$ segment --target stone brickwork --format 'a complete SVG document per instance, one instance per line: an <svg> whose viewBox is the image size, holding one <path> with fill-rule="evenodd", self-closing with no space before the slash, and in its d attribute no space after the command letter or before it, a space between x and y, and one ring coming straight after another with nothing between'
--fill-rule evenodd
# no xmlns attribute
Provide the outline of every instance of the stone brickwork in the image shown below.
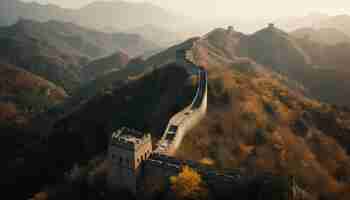
<svg viewBox="0 0 350 200"><path fill-rule="evenodd" d="M137 180L141 172L141 166L144 161L148 159L152 152L152 143L150 134L144 134L132 129L122 128L113 133L108 152L108 157L110 161L111 165L108 177L108 183L111 188L124 188L128 189L136 194Z"/></svg>

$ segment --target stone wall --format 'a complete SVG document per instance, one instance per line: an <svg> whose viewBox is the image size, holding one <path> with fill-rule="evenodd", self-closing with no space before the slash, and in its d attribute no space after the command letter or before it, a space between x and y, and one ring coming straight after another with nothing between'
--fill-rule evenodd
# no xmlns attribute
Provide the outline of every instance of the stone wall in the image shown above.
<svg viewBox="0 0 350 200"><path fill-rule="evenodd" d="M220 172L195 162L189 160L185 161L183 160L179 160L173 157L158 154L160 155L153 154L151 158L145 161L143 170L143 180L149 179L156 180L158 185L163 185L168 188L170 183L169 181L171 176L177 176L182 169L183 166L188 166L197 171L201 175L202 179L206 184L209 189L218 197L233 196L232 192L235 192L234 188L239 189L243 186L248 185L253 179L243 176L241 170L233 170L229 172ZM149 193L149 191L145 191L145 194Z"/></svg>
<svg viewBox="0 0 350 200"><path fill-rule="evenodd" d="M198 78L196 95L195 94L191 104L181 111L177 113L170 119L166 129L165 130L163 136L157 145L155 152L160 154L173 155L176 151L180 145L187 132L188 132L198 124L205 116L207 109L207 72L202 68L193 64L190 60L191 54L186 51L179 51L177 57L177 62L191 73L196 73ZM171 131L171 127L177 127L176 134L171 137L168 137L169 132Z"/></svg>

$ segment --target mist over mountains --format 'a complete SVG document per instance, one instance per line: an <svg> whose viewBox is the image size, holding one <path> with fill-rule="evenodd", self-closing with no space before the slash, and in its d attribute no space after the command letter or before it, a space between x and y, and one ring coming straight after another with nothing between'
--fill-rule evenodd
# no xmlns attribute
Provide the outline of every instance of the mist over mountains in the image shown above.
<svg viewBox="0 0 350 200"><path fill-rule="evenodd" d="M1 14L0 15L0 25L10 25L17 22L21 18L30 19L38 21L58 20L60 21L71 22L80 25L95 29L102 29L110 27L117 29L128 29L132 27L136 27L151 24L160 25L165 24L165 25L178 22L179 17L169 13L161 8L148 3L130 3L121 1L111 2L95 2L78 9L66 9L51 4L45 5L37 3L28 3L17 0L5 0L0 3Z"/></svg>
<svg viewBox="0 0 350 200"><path fill-rule="evenodd" d="M144 30L139 33L148 33L156 28L166 29L157 34L164 33L164 31L176 33L181 36L180 39L184 40L188 37L206 33L216 27L233 25L243 31L251 33L264 27L267 22L273 22L286 31L293 31L299 28L307 27L320 28L335 28L349 35L349 31L346 25L349 17L345 15L332 16L320 13L314 13L301 17L293 17L273 18L269 17L254 19L255 20L236 17L232 17L205 19L196 19L176 14L147 2L141 3L137 2L115 1L103 2L105 1L97 1L76 9L72 9L62 8L53 4L41 4L34 2L23 2L19 0L3 0L0 4L0 25L10 25L15 23L21 18L45 22L49 20L55 20L74 23L92 29L110 32L130 31L143 27Z"/></svg>

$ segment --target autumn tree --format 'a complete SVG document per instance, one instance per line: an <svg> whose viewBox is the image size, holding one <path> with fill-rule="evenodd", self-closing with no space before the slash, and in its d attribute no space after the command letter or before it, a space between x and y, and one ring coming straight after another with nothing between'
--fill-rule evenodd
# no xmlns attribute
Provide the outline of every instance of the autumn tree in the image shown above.
<svg viewBox="0 0 350 200"><path fill-rule="evenodd" d="M16 117L17 113L17 110L16 105L15 105L11 103L0 103L0 120L10 120Z"/></svg>
<svg viewBox="0 0 350 200"><path fill-rule="evenodd" d="M46 192L39 192L35 194L32 199L35 200L48 200L48 193Z"/></svg>
<svg viewBox="0 0 350 200"><path fill-rule="evenodd" d="M200 199L205 199L207 195L207 191L202 180L201 175L191 168L187 166L184 166L178 176L174 176L170 177L171 188L175 193L177 198L180 199L189 199L193 200Z"/></svg>

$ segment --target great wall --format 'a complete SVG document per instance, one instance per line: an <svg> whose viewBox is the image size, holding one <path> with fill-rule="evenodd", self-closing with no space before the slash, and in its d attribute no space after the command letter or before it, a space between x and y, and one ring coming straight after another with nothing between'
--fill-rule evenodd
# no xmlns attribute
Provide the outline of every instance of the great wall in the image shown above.
<svg viewBox="0 0 350 200"><path fill-rule="evenodd" d="M112 165L109 177L108 177L110 185L123 186L136 193L137 183L141 173L143 175L157 173L158 172L168 174L172 174L181 168L179 166L166 160L176 160L168 156L173 156L187 132L197 125L205 116L207 108L207 72L202 68L195 65L187 59L187 51L177 51L177 64L184 67L190 75L197 77L196 86L196 92L192 100L191 104L186 107L171 117L161 138L156 145L153 151L151 138L148 134L147 138L141 133L131 129L123 128L113 134L108 156L111 161Z"/></svg>
<svg viewBox="0 0 350 200"><path fill-rule="evenodd" d="M208 76L205 69L196 65L191 61L192 56L190 50L182 50L177 52L177 59L176 63L185 68L189 73L197 75L198 79L196 92L191 104L187 106L182 110L171 117L162 137L157 143L154 149L152 147L152 142L150 134L144 134L135 130L123 128L113 133L112 138L108 152L108 158L112 164L109 172L108 183L111 188L126 188L136 194L140 192L143 198L146 194L143 190L146 179L158 180L162 180L163 183L156 184L166 184L170 177L178 174L181 170L183 166L188 166L196 170L203 178L209 187L219 195L233 192L245 185L255 184L256 180L263 180L264 185L272 181L273 175L268 173L264 174L247 176L239 169L224 171L219 171L190 160L180 160L175 157L173 157L186 134L193 128L205 117L207 110L208 80ZM295 183L292 179L288 181L291 186L287 199L303 199L303 192ZM192 43L195 45L196 41Z"/></svg>
<svg viewBox="0 0 350 200"><path fill-rule="evenodd" d="M176 151L181 143L186 133L199 123L201 119L205 116L207 108L207 75L205 69L198 68L198 77L199 77L197 90L194 98L191 104L181 111L177 113L170 119L168 124L162 137L158 143L157 147L154 151L155 154L173 155Z"/></svg>

